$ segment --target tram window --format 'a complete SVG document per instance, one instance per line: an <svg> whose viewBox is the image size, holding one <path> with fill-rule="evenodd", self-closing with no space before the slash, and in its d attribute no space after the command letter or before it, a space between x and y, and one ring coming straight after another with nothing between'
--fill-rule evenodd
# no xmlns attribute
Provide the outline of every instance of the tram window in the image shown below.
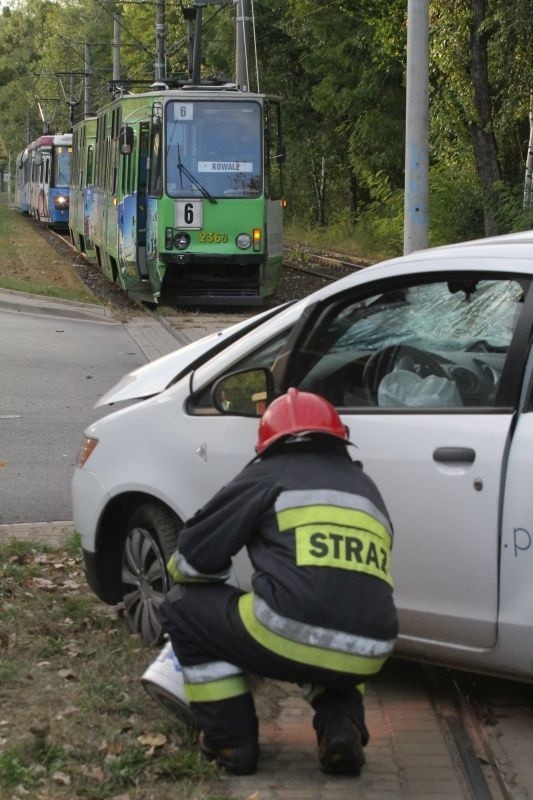
<svg viewBox="0 0 533 800"><path fill-rule="evenodd" d="M101 178L101 185L102 189L105 189L107 184L108 156L109 146L109 142L106 138L103 143L102 154L102 162L101 167L102 171Z"/></svg>
<svg viewBox="0 0 533 800"><path fill-rule="evenodd" d="M110 143L111 161L111 184L110 189L113 195L116 195L118 191L118 166L119 148L118 139L114 138Z"/></svg>
<svg viewBox="0 0 533 800"><path fill-rule="evenodd" d="M122 154L122 191L123 195L130 195L133 193L132 180L132 176L133 154L135 149L135 145L133 142L131 152Z"/></svg>
<svg viewBox="0 0 533 800"><path fill-rule="evenodd" d="M153 122L150 155L149 194L153 196L160 196L162 192L162 174L161 151L161 144L162 130L160 121L158 119Z"/></svg>
<svg viewBox="0 0 533 800"><path fill-rule="evenodd" d="M87 153L86 179L86 186L92 185L93 181L94 157L94 146L90 145L88 148Z"/></svg>
<svg viewBox="0 0 533 800"><path fill-rule="evenodd" d="M97 145L96 172L95 185L99 188L103 188L103 173L104 151L103 123L104 125L103 118L99 118L97 121Z"/></svg>

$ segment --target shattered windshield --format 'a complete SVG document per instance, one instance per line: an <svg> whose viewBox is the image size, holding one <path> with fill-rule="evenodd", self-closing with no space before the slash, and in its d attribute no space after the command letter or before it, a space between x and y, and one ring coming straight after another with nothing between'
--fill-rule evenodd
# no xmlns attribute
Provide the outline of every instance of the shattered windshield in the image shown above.
<svg viewBox="0 0 533 800"><path fill-rule="evenodd" d="M176 197L250 197L259 195L262 190L261 108L259 103L253 102L191 100L187 101L173 101L166 105L166 186L168 195Z"/></svg>
<svg viewBox="0 0 533 800"><path fill-rule="evenodd" d="M332 352L350 349L361 343L369 350L400 343L418 345L443 350L464 350L481 339L490 348L498 349L509 345L523 294L521 284L514 280L483 280L479 281L448 282L428 284L385 293L368 298L355 306L351 305L338 316L338 324L346 328L331 349Z"/></svg>

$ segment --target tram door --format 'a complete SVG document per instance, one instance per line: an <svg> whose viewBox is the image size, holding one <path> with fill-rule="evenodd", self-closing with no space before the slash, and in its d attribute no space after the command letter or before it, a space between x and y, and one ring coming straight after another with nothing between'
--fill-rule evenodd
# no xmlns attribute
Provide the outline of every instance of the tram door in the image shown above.
<svg viewBox="0 0 533 800"><path fill-rule="evenodd" d="M121 153L121 199L119 221L119 252L125 281L130 285L136 284L139 280L148 279L148 273L146 267L146 183L148 136L147 124L143 123L135 131L133 127L124 128L122 134L125 138L125 145Z"/></svg>
<svg viewBox="0 0 533 800"><path fill-rule="evenodd" d="M139 269L139 274L142 279L149 279L146 263L146 230L147 208L147 170L149 146L149 127L148 123L141 123L139 133L138 164L137 199L137 261Z"/></svg>

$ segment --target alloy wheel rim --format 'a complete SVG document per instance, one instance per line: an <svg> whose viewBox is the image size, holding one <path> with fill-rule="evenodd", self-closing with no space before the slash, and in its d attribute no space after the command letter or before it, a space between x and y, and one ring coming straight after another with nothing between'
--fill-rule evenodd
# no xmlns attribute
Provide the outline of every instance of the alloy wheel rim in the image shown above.
<svg viewBox="0 0 533 800"><path fill-rule="evenodd" d="M151 646L158 644L162 637L162 630L156 614L159 606L162 602L169 587L169 583L164 558L156 541L149 531L141 527L136 527L129 532L124 543L121 574L125 609L130 625L135 632L139 633L145 642Z"/></svg>

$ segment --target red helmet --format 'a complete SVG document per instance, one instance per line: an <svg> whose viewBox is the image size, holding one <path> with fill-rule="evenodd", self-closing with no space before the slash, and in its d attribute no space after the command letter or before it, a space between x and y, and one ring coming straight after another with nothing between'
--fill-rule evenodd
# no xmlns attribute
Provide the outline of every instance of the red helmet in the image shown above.
<svg viewBox="0 0 533 800"><path fill-rule="evenodd" d="M289 388L287 393L273 401L268 407L262 417L259 424L256 452L260 454L277 441L284 437L299 433L321 433L331 435L348 443L346 428L343 424L335 408L325 399L318 395L306 392L301 392L294 388Z"/></svg>

